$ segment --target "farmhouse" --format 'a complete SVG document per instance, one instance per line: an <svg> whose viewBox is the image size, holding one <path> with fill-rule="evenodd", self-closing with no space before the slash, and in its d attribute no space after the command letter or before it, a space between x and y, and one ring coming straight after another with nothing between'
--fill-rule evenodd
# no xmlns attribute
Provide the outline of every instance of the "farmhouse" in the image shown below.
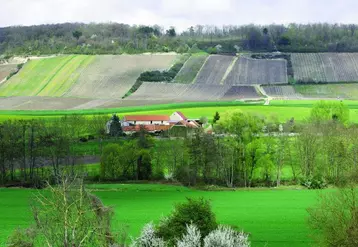
<svg viewBox="0 0 358 247"><path fill-rule="evenodd" d="M124 116L121 122L122 128L124 133L129 134L133 134L140 131L141 128L143 128L150 133L160 133L166 131L170 131L174 128L176 129L180 128L189 129L194 129L202 127L195 121L189 120L183 113L179 112L174 112L171 116L161 115L128 115Z"/></svg>

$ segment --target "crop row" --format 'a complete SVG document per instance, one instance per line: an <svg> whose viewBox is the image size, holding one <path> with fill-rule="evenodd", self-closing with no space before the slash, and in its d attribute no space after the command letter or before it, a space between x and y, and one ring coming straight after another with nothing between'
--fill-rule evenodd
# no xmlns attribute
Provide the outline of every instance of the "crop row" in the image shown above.
<svg viewBox="0 0 358 247"><path fill-rule="evenodd" d="M257 93L254 87L250 86L242 86L220 85L193 84L187 85L183 84L163 83L150 83L146 82L133 94L126 99L131 100L165 100L188 101L201 101L213 100L213 101L225 99L228 100L232 100L248 98L258 98L260 97Z"/></svg>
<svg viewBox="0 0 358 247"><path fill-rule="evenodd" d="M299 93L298 94L293 86L289 86L285 85L283 86L266 86L262 87L266 94L271 97L278 98L288 98L292 99L296 98L300 98L304 97Z"/></svg>
<svg viewBox="0 0 358 247"><path fill-rule="evenodd" d="M236 62L231 71L225 80L224 84L234 85L247 84L245 85L262 84L283 84L288 83L287 74L287 61L283 59L253 59L244 57L240 57Z"/></svg>
<svg viewBox="0 0 358 247"><path fill-rule="evenodd" d="M299 82L351 82L358 81L358 54L352 53L314 53L310 54L291 54L292 60L295 80Z"/></svg>

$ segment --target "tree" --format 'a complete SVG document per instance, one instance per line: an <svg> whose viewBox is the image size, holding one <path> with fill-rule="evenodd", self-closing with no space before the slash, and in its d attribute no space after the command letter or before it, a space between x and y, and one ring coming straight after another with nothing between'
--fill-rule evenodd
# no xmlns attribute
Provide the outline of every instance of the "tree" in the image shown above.
<svg viewBox="0 0 358 247"><path fill-rule="evenodd" d="M285 36L281 36L279 40L278 41L278 45L283 46L287 46L291 45L291 41L289 37Z"/></svg>
<svg viewBox="0 0 358 247"><path fill-rule="evenodd" d="M321 101L319 102L314 104L313 108L312 108L309 120L314 123L318 124L326 122L331 121L343 124L347 124L349 121L349 109L342 101L338 102L333 102Z"/></svg>
<svg viewBox="0 0 358 247"><path fill-rule="evenodd" d="M27 234L23 236L25 240L32 236L40 246L62 246L66 247L95 246L110 246L115 244L114 236L111 231L111 221L113 214L111 209L104 206L100 199L88 192L85 187L82 178L63 176L57 180L62 182L57 186L52 186L48 184L48 193L40 192L34 197L31 206L35 225L34 229L36 233L31 235Z"/></svg>
<svg viewBox="0 0 358 247"><path fill-rule="evenodd" d="M174 27L169 27L171 28L166 31L166 35L170 37L176 37L177 33L176 35L176 31Z"/></svg>
<svg viewBox="0 0 358 247"><path fill-rule="evenodd" d="M337 191L320 195L319 200L316 206L308 209L309 217L308 221L312 231L312 238L317 242L315 246L328 247L332 246L353 247L358 246L358 192L354 185L349 187L340 189Z"/></svg>
<svg viewBox="0 0 358 247"><path fill-rule="evenodd" d="M77 39L78 41L81 36L82 36L82 32L78 30L77 30L72 33L73 37Z"/></svg>
<svg viewBox="0 0 358 247"><path fill-rule="evenodd" d="M268 34L268 28L264 28L263 30L263 34L266 35Z"/></svg>
<svg viewBox="0 0 358 247"><path fill-rule="evenodd" d="M219 112L216 112L213 118L213 123L215 124L218 123L216 122L220 120L220 116Z"/></svg>
<svg viewBox="0 0 358 247"><path fill-rule="evenodd" d="M237 171L240 182L246 187L248 186L249 178L247 171L246 160L246 156L247 152L244 150L247 148L247 144L260 137L260 133L262 132L264 121L258 117L254 115L241 112L239 109L235 111L230 111L225 113L217 123L215 132L220 133L232 135L236 143L235 146L236 150L235 151L237 155L236 160L238 169Z"/></svg>
<svg viewBox="0 0 358 247"><path fill-rule="evenodd" d="M198 230L201 232L203 237L207 236L210 232L216 229L218 225L217 224L215 215L212 211L210 202L202 198L197 200L193 199L187 198L187 202L176 204L171 214L167 217L162 220L159 225L157 231L157 235L162 238L169 243L173 244L186 233L187 225L193 224L197 226Z"/></svg>
<svg viewBox="0 0 358 247"><path fill-rule="evenodd" d="M114 114L111 119L110 122L110 127L109 132L112 137L118 137L123 135L123 131L121 125L119 117L115 114Z"/></svg>
<svg viewBox="0 0 358 247"><path fill-rule="evenodd" d="M121 153L120 146L117 144L109 144L104 148L103 153L101 157L100 170L100 174L101 178L106 179L118 179L121 174L120 170L121 168L120 163L121 163L120 159Z"/></svg>

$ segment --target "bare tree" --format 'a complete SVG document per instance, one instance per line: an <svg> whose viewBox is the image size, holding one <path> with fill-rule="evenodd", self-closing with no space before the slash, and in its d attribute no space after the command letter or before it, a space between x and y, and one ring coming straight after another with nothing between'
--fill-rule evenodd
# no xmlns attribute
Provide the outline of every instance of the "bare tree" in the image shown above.
<svg viewBox="0 0 358 247"><path fill-rule="evenodd" d="M114 244L114 237L111 231L111 221L113 214L111 209L104 206L100 199L90 193L86 190L82 178L63 176L58 180L62 182L57 186L52 186L48 184L49 193L38 192L32 204L32 210L39 239L44 242L42 246L46 246L50 247L55 246L73 247L90 246L109 246Z"/></svg>

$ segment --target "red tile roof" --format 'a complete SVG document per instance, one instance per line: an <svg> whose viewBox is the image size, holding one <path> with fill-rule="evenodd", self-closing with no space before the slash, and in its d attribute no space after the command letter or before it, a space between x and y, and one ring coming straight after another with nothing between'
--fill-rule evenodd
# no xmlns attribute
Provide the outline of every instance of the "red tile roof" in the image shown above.
<svg viewBox="0 0 358 247"><path fill-rule="evenodd" d="M170 117L169 116L159 115L126 115L128 116L124 116L124 121L169 121L170 119Z"/></svg>

